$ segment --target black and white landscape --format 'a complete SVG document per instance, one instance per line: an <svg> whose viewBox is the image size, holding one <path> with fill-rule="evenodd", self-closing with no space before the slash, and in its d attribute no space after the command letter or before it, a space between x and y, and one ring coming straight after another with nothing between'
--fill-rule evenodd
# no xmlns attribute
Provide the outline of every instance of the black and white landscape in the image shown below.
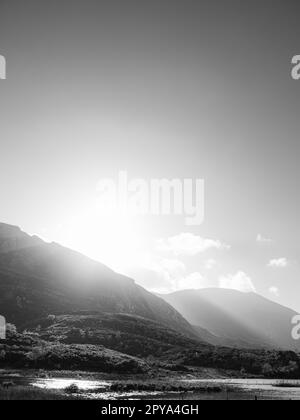
<svg viewBox="0 0 300 420"><path fill-rule="evenodd" d="M0 400L77 400L156 399L161 400L300 399L300 257L299 253L300 173L299 111L300 107L300 2L293 0L0 0Z"/></svg>
<svg viewBox="0 0 300 420"><path fill-rule="evenodd" d="M112 381L106 390L100 387L99 396L112 395L108 392L129 390L138 394L140 390L163 392L189 390L196 395L203 393L203 384L182 386L182 378L216 379L223 378L271 378L294 379L300 376L300 364L299 349L286 334L293 312L252 293L244 294L231 290L211 289L178 292L174 294L158 297L139 286L133 280L120 275L99 263L55 243L46 243L37 237L29 236L18 227L0 224L0 300L1 310L8 323L7 339L0 344L0 368L21 373L22 381L44 378L54 381L64 371L65 380L72 384L61 390L61 397L67 392L85 397L77 390L76 379L92 377L96 384L97 374ZM222 387L210 385L212 393L222 393ZM3 370L3 377L10 374Z"/></svg>

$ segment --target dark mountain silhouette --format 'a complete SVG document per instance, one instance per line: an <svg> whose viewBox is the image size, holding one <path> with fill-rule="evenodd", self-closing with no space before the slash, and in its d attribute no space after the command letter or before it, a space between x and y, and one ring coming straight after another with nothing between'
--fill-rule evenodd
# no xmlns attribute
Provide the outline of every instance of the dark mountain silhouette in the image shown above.
<svg viewBox="0 0 300 420"><path fill-rule="evenodd" d="M68 314L80 311L93 311L131 314L158 322L180 333L195 337L195 331L182 316L161 298L155 296L136 284L133 280L116 273L105 266L71 250L54 243L49 244L36 237L32 237L23 232L17 227L4 224L0 224L0 313L6 317L8 321L21 327L32 320L52 314Z"/></svg>
<svg viewBox="0 0 300 420"><path fill-rule="evenodd" d="M292 310L270 301L254 293L242 293L234 290L218 289L205 289L201 290L190 290L178 292L163 296L163 298L185 317L192 325L196 326L199 332L206 341L215 345L223 345L242 348L270 348L299 351L300 349L300 343L292 339L291 333L292 327L291 321L296 313Z"/></svg>

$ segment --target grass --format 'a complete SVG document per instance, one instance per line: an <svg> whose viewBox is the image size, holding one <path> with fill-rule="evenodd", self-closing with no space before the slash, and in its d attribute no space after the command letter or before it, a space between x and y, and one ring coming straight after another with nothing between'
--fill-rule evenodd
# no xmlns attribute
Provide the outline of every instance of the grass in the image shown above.
<svg viewBox="0 0 300 420"><path fill-rule="evenodd" d="M220 386L206 385L202 385L180 384L175 382L171 383L163 382L160 381L144 383L140 382L131 382L117 382L111 385L110 391L115 392L119 392L123 393L130 392L167 392L184 393L188 392L207 393L218 393L222 392L222 388Z"/></svg>
<svg viewBox="0 0 300 420"><path fill-rule="evenodd" d="M0 401L7 400L11 400L15 401L22 400L74 400L77 398L55 391L45 390L33 387L27 386L17 386L6 390L0 388Z"/></svg>
<svg viewBox="0 0 300 420"><path fill-rule="evenodd" d="M296 383L280 382L272 385L274 386L272 387L279 388L300 388L300 383L294 384Z"/></svg>

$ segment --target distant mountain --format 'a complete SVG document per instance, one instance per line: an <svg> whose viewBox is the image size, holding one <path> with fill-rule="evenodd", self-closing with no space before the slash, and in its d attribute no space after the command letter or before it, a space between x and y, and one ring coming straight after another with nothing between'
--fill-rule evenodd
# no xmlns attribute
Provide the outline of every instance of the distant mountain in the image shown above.
<svg viewBox="0 0 300 420"><path fill-rule="evenodd" d="M200 335L208 342L212 344L243 348L270 348L300 351L300 342L294 341L291 336L292 325L291 320L296 313L292 310L270 301L255 293L242 293L234 290L218 289L205 289L201 290L188 290L162 296L166 302L170 304L187 319L190 323L196 327Z"/></svg>
<svg viewBox="0 0 300 420"><path fill-rule="evenodd" d="M171 306L162 299L148 292L130 279L114 272L105 266L71 250L54 243L49 244L36 237L32 237L21 231L18 227L0 224L0 314L5 316L7 320L21 327L32 320L49 315L68 314L80 311L92 311L131 314L155 321L189 337L195 337L195 332L186 320Z"/></svg>

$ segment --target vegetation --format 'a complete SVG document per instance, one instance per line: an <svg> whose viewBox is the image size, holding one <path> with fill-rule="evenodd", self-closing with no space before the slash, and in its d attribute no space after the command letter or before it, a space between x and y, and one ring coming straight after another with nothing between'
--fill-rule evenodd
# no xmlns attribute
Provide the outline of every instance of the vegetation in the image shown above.
<svg viewBox="0 0 300 420"><path fill-rule="evenodd" d="M8 334L8 339L0 347L0 367L7 367L39 369L55 369L76 370L80 369L85 370L98 371L110 373L142 373L148 370L148 366L144 361L100 346L86 345L68 345L60 343L51 343L41 340L35 336L20 334Z"/></svg>
<svg viewBox="0 0 300 420"><path fill-rule="evenodd" d="M224 369L234 371L241 377L252 375L269 378L295 379L300 378L300 357L295 352L232 349L223 347L214 347L186 337L155 322L131 315L117 314L99 314L91 315L73 314L75 315L48 316L27 327L27 330L20 335L12 325L9 329L7 340L0 344L0 367L6 367L53 370L79 370L101 372L112 374L136 374L157 375L159 371L166 371L186 374L198 368L207 368Z"/></svg>
<svg viewBox="0 0 300 420"><path fill-rule="evenodd" d="M54 342L58 341L62 343L69 344L99 345L130 355L143 358L150 356L161 357L168 351L177 348L199 345L198 341L189 338L156 322L140 317L122 314L99 314L95 315L65 315L56 317L50 325L49 318L40 320L35 324L30 326L34 331L39 333L40 337L46 341Z"/></svg>
<svg viewBox="0 0 300 420"><path fill-rule="evenodd" d="M226 369L243 372L241 376L248 374L270 378L280 378L295 379L300 378L300 356L293 352L281 351L272 351L233 349L217 347L213 349L199 348L196 350L185 350L176 355L175 361L184 365L190 366L194 366L222 368L226 365Z"/></svg>
<svg viewBox="0 0 300 420"><path fill-rule="evenodd" d="M189 392L206 393L217 393L222 392L222 388L220 386L208 385L194 385L187 383L185 385L174 382L175 383L157 382L150 383L134 382L121 382L119 383L114 383L110 388L111 392L127 393L132 392L162 392L166 393L170 392L183 393Z"/></svg>
<svg viewBox="0 0 300 420"><path fill-rule="evenodd" d="M33 387L25 386L18 386L16 387L12 387L6 390L0 387L0 401L7 400L14 400L12 401L21 400L68 400L72 400L77 399L70 395L66 394L56 391L49 390L45 390Z"/></svg>

